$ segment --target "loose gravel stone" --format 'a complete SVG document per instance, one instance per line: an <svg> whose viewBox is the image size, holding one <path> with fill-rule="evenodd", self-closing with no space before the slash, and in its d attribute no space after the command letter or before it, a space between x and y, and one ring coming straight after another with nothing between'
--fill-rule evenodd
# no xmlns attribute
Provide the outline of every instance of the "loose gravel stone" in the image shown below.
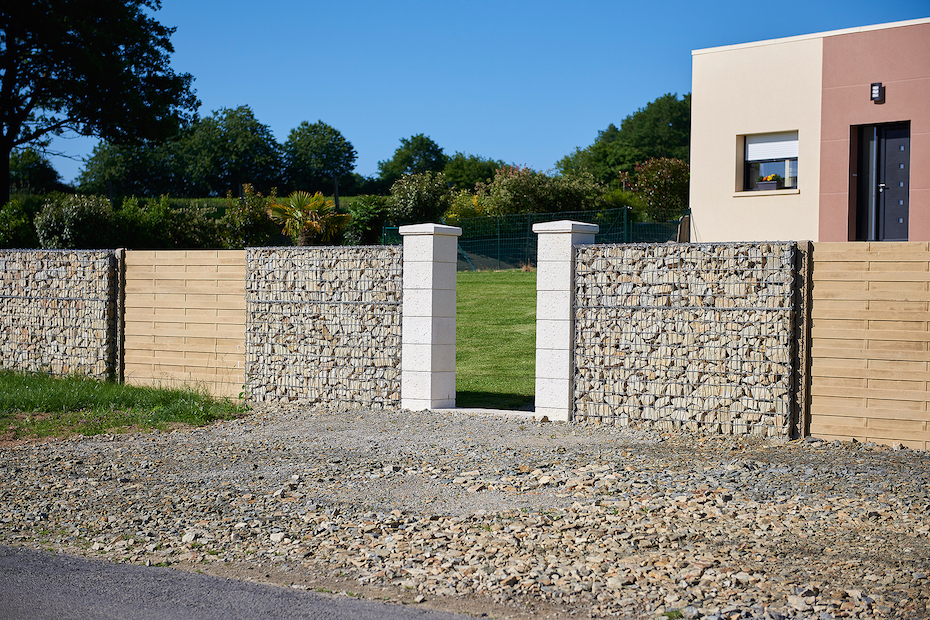
<svg viewBox="0 0 930 620"><path fill-rule="evenodd" d="M246 418L205 428L93 437L0 449L0 543L63 549L126 562L201 567L259 561L298 576L305 570L352 577L360 584L413 592L422 602L451 596L588 617L760 619L930 617L930 469L926 453L854 443L767 440L690 434L676 435L587 423L550 424L519 417L429 412L348 410L262 405Z"/></svg>

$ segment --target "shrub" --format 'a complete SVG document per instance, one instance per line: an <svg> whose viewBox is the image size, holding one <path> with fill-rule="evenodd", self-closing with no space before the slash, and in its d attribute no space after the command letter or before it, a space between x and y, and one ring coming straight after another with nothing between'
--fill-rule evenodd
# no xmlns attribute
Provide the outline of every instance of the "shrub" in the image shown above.
<svg viewBox="0 0 930 620"><path fill-rule="evenodd" d="M670 158L656 158L637 165L634 179L632 185L632 190L641 201L644 220L658 222L675 220L685 213L688 208L689 192L689 164L683 160ZM621 173L621 180L627 181L628 177Z"/></svg>
<svg viewBox="0 0 930 620"><path fill-rule="evenodd" d="M477 204L481 206L487 215L506 215L524 213L537 213L587 210L597 208L597 200L604 192L604 188L594 181L593 176L584 171L564 176L552 176L523 167L505 166L496 171L493 180L489 183L477 183L476 188Z"/></svg>
<svg viewBox="0 0 930 620"><path fill-rule="evenodd" d="M38 246L38 241L27 206L22 198L14 197L0 209L0 248L31 248Z"/></svg>
<svg viewBox="0 0 930 620"><path fill-rule="evenodd" d="M115 220L115 215L109 200L98 196L68 195L54 194L47 199L43 208L34 221L38 238L41 247L51 249L95 249L116 247L113 236Z"/></svg>
<svg viewBox="0 0 930 620"><path fill-rule="evenodd" d="M249 184L244 184L243 189L243 196L237 199L233 198L230 191L227 195L227 204L222 226L223 244L230 249L275 245L286 245L290 243L290 239L282 234L279 228L268 215L268 208L275 200L275 191L273 190L268 198L264 197Z"/></svg>
<svg viewBox="0 0 930 620"><path fill-rule="evenodd" d="M138 249L209 249L222 247L220 223L210 215L215 211L207 206L193 203L176 207L171 205L171 199L165 196L144 201L134 197L127 198L116 212L119 234L119 246Z"/></svg>
<svg viewBox="0 0 930 620"><path fill-rule="evenodd" d="M389 200L386 196L372 195L364 195L356 198L348 207L351 218L345 230L344 240L347 245L372 245L380 242L383 227L385 223L389 207Z"/></svg>
<svg viewBox="0 0 930 620"><path fill-rule="evenodd" d="M438 222L451 205L452 195L443 173L427 172L412 174L405 174L392 185L389 207L389 217L392 222L397 225L431 222Z"/></svg>

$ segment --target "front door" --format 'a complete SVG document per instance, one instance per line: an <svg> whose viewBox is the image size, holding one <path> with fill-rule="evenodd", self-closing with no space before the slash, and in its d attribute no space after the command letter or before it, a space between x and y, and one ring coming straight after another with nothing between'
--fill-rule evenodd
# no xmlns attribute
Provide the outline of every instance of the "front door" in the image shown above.
<svg viewBox="0 0 930 620"><path fill-rule="evenodd" d="M857 240L870 241L908 241L909 191L909 123L893 124L865 126L859 128L857 207Z"/></svg>

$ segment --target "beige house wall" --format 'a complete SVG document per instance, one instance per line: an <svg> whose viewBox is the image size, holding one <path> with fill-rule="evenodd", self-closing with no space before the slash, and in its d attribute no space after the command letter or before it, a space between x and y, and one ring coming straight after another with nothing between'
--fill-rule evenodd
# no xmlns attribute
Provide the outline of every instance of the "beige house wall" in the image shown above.
<svg viewBox="0 0 930 620"><path fill-rule="evenodd" d="M693 51L691 173L690 202L692 213L692 241L704 242L818 239L818 212L821 122L822 38L796 37L755 43ZM744 135L798 131L798 189L743 192Z"/></svg>
<svg viewBox="0 0 930 620"><path fill-rule="evenodd" d="M124 353L124 376L127 383L170 387L183 384L201 386L216 396L235 397L242 391L245 383L245 324L246 314L245 283L245 251L128 251L125 258Z"/></svg>

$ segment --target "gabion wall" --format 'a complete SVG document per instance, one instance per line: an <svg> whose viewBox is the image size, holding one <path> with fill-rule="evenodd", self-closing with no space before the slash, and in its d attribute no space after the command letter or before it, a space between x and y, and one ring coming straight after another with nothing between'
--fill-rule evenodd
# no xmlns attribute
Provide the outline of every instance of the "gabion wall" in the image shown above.
<svg viewBox="0 0 930 620"><path fill-rule="evenodd" d="M402 252L401 247L377 247L283 248L249 248L246 254L246 378L250 397L260 401L273 400L332 403L347 403L375 407L399 406L401 378Z"/></svg>
<svg viewBox="0 0 930 620"><path fill-rule="evenodd" d="M113 251L49 250L0 250L0 366L9 369L46 372L59 375L78 374L104 379L112 373L115 356L115 305L116 287L115 257Z"/></svg>
<svg viewBox="0 0 930 620"><path fill-rule="evenodd" d="M577 247L575 264L574 417L582 419L596 419L621 425L638 425L668 429L706 429L727 434L788 435L793 411L793 371L794 271L796 243L755 243L751 244L597 245Z"/></svg>

